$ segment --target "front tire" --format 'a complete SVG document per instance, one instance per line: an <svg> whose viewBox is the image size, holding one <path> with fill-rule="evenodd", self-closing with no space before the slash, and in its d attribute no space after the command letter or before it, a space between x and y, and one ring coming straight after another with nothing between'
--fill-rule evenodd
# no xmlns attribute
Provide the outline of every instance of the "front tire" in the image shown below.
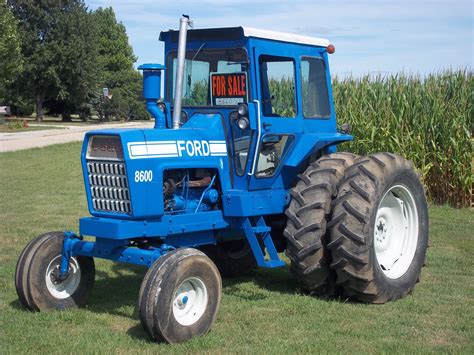
<svg viewBox="0 0 474 355"><path fill-rule="evenodd" d="M93 258L83 256L71 257L69 265L69 276L64 280L60 281L54 276L60 266L64 233L60 232L50 232L33 239L25 248L20 255L15 272L15 285L20 302L29 309L35 311L50 309L61 310L84 306L87 301L95 279L95 267Z"/></svg>
<svg viewBox="0 0 474 355"><path fill-rule="evenodd" d="M331 242L329 246L333 256L331 267L337 272L337 284L342 287L346 295L363 302L381 303L402 298L411 291L418 280L424 263L428 241L428 209L423 187L412 164L401 156L388 153L378 153L359 159L348 171L338 190L338 196L335 202L331 224Z"/></svg>
<svg viewBox="0 0 474 355"><path fill-rule="evenodd" d="M154 341L173 343L179 343L204 334L210 330L216 318L221 298L222 282L218 269L206 255L197 249L187 248L182 248L171 251L157 260L148 271L141 286L139 298L139 312L142 325Z"/></svg>

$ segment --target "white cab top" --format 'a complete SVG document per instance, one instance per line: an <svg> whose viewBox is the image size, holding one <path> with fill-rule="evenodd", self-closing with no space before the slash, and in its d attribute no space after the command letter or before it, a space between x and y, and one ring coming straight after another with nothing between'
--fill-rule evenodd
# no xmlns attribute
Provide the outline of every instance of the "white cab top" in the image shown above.
<svg viewBox="0 0 474 355"><path fill-rule="evenodd" d="M298 43L319 46L326 47L331 43L326 39L306 36L289 33L274 31L265 30L248 27L242 27L244 32L244 36L249 37L254 37L274 40L294 43Z"/></svg>

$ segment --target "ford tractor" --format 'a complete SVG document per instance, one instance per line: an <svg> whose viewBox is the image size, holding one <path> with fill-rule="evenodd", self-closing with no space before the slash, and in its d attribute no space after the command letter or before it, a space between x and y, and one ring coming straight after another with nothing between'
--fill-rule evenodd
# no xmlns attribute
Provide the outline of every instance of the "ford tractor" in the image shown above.
<svg viewBox="0 0 474 355"><path fill-rule="evenodd" d="M222 278L243 275L255 268L283 268L287 262L302 291L317 295L337 295L368 303L383 303L401 298L411 292L420 277L428 242L428 214L424 188L412 163L397 155L386 152L364 156L336 151L337 144L352 140L348 125L337 127L328 58L336 50L329 40L244 27L193 29L187 16L180 18L179 30L161 31L160 40L164 42L164 64L143 64L143 91L147 109L154 119L154 128L96 130L85 134L81 155L84 182L90 216L79 219L79 231L50 232L33 239L22 252L17 263L15 281L19 299L29 310L64 309L86 305L95 279L94 258L146 266L148 270L141 285L138 301L139 318L145 330L154 341L177 343L208 332L215 321L221 299Z"/></svg>

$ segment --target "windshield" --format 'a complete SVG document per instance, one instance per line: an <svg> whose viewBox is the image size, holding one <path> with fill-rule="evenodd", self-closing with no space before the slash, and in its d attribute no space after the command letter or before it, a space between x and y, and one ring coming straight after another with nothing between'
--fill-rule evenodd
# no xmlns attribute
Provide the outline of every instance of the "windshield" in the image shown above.
<svg viewBox="0 0 474 355"><path fill-rule="evenodd" d="M223 49L205 49L205 43L200 50L188 51L186 53L183 87L183 106L232 106L248 101L248 87L247 83L248 73L248 61L246 52L243 48ZM177 52L171 52L167 58L167 100L172 102L174 99L177 57Z"/></svg>

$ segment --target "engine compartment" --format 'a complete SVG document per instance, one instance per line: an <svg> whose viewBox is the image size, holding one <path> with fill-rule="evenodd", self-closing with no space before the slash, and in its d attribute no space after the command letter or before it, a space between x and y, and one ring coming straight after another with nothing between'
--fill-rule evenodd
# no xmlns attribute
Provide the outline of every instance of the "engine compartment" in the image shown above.
<svg viewBox="0 0 474 355"><path fill-rule="evenodd" d="M218 209L219 196L217 176L217 171L213 169L198 168L196 169L176 169L164 171L163 178L163 194L164 210L165 214L177 214L203 212Z"/></svg>

